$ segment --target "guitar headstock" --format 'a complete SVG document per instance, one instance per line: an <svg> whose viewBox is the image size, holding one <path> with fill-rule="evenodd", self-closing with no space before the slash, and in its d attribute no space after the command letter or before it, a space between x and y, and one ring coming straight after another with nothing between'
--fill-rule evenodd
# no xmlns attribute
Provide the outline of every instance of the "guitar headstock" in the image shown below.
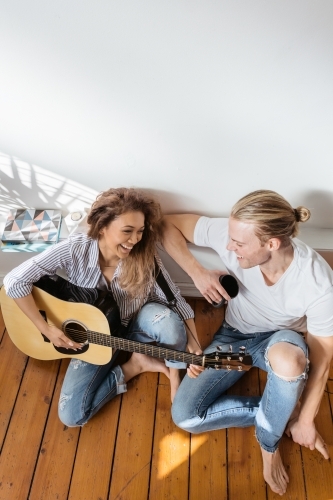
<svg viewBox="0 0 333 500"><path fill-rule="evenodd" d="M204 355L204 365L206 368L221 369L227 370L248 371L252 366L252 359L251 355L245 353L245 349L241 348L238 353L228 352L222 352L218 350L215 352L208 354Z"/></svg>

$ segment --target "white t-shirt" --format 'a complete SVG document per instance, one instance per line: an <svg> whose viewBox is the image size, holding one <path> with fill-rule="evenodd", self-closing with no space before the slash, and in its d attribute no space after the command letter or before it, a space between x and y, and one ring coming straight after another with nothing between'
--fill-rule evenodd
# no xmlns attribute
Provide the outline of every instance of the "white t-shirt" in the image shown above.
<svg viewBox="0 0 333 500"><path fill-rule="evenodd" d="M318 253L298 239L293 239L294 255L293 261L278 282L271 286L267 285L258 266L248 269L242 269L239 265L235 252L226 249L229 239L227 218L215 218L201 217L197 222L194 233L194 243L199 246L210 247L216 251L230 274L237 279L239 286L239 294L233 299L229 301L226 314L226 321L233 327L244 333L262 332L289 329L303 333L307 331L313 335L322 336L333 336L333 271L326 262Z"/></svg>

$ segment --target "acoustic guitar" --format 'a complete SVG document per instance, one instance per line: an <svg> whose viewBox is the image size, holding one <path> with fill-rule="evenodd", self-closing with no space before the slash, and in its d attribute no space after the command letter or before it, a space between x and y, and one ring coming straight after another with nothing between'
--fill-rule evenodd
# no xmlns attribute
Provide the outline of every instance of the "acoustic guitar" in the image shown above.
<svg viewBox="0 0 333 500"><path fill-rule="evenodd" d="M217 351L213 353L202 355L192 354L132 340L109 333L121 334L119 310L111 293L95 289L88 289L76 286L58 276L43 278L33 285L32 295L40 312L49 325L53 325L63 331L67 337L78 343L84 344L80 350L60 348L53 345L35 326L19 308L13 299L7 296L4 287L1 288L0 295L1 308L6 328L11 339L16 346L27 355L40 360L50 360L62 358L76 358L94 364L102 365L108 363L111 359L113 349L135 352L158 358L178 361L210 368L241 371L250 369L252 365L252 357L245 353L245 347L237 353Z"/></svg>

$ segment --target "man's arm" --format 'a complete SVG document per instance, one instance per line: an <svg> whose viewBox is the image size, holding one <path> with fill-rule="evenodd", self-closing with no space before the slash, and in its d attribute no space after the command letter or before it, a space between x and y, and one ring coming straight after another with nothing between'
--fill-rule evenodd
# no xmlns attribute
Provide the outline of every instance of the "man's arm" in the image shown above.
<svg viewBox="0 0 333 500"><path fill-rule="evenodd" d="M303 446L309 447L312 450L316 448L323 454L324 458L329 458L328 452L326 448L323 440L316 430L314 420L318 412L330 369L330 364L333 357L333 336L327 337L312 336L309 332L307 336L307 341L309 348L309 353L310 367L308 380L302 395L299 415L289 423L287 432L290 433L294 441Z"/></svg>
<svg viewBox="0 0 333 500"><path fill-rule="evenodd" d="M207 270L198 262L188 248L187 242L194 243L194 232L196 224L201 216L194 214L177 214L164 216L163 245L168 253L192 279L195 285L208 302L220 302L222 297L230 301L230 297L221 285L218 279L221 274L225 274L225 271L217 270Z"/></svg>

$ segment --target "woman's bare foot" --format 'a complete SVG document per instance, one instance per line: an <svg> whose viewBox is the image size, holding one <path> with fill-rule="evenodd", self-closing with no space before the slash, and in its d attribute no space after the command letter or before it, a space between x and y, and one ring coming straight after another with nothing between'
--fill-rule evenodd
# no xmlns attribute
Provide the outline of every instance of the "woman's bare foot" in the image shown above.
<svg viewBox="0 0 333 500"><path fill-rule="evenodd" d="M135 376L141 373L146 372L160 372L165 374L169 379L170 377L169 368L165 365L164 361L143 354L137 353L133 353L130 359L125 363L121 367L125 378L125 382L127 382Z"/></svg>
<svg viewBox="0 0 333 500"><path fill-rule="evenodd" d="M170 378L171 398L171 402L173 402L173 400L178 389L181 381L179 369L171 368L170 369Z"/></svg>
<svg viewBox="0 0 333 500"><path fill-rule="evenodd" d="M263 461L263 475L265 480L268 484L272 490L274 492L282 495L286 492L288 483L289 483L289 478L287 474L283 465L279 450L277 450L273 453L268 452L261 448L262 455Z"/></svg>

